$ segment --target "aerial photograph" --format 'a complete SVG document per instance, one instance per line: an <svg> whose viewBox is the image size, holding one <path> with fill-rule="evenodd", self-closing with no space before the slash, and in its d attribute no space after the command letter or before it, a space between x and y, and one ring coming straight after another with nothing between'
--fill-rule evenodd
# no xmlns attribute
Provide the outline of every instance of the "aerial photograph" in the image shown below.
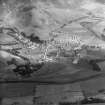
<svg viewBox="0 0 105 105"><path fill-rule="evenodd" d="M0 105L105 105L105 0L0 0Z"/></svg>

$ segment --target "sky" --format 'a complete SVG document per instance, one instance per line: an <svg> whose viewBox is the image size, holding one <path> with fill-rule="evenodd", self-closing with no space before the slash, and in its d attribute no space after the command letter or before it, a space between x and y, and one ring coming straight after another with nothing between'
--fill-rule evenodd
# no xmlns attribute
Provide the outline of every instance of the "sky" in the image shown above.
<svg viewBox="0 0 105 105"><path fill-rule="evenodd" d="M105 0L96 0L96 1L101 3L105 3Z"/></svg>

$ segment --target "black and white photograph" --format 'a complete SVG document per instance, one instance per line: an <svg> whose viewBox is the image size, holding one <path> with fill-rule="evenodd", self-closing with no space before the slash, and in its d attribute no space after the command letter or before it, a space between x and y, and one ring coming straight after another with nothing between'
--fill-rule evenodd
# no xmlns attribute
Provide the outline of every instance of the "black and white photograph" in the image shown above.
<svg viewBox="0 0 105 105"><path fill-rule="evenodd" d="M0 0L0 105L105 105L105 0Z"/></svg>

